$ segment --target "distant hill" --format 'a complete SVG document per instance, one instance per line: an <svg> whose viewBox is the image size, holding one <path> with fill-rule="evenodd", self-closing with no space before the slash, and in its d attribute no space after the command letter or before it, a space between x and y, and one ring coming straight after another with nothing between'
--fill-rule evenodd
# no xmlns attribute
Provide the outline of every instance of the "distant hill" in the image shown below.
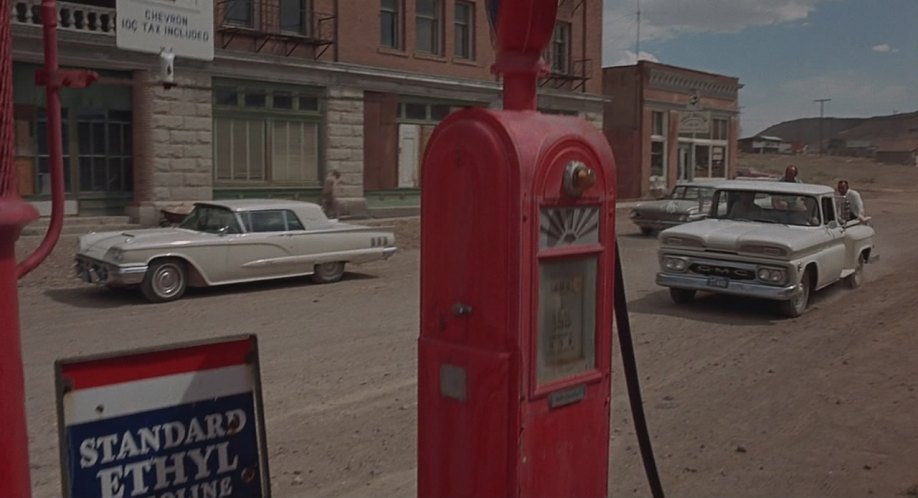
<svg viewBox="0 0 918 498"><path fill-rule="evenodd" d="M824 118L822 139L827 143L832 140L864 140L873 142L914 137L918 137L918 111L914 112L867 118ZM763 131L759 135L777 136L787 142L809 145L810 148L817 148L820 136L820 118L803 118L784 122L772 126Z"/></svg>

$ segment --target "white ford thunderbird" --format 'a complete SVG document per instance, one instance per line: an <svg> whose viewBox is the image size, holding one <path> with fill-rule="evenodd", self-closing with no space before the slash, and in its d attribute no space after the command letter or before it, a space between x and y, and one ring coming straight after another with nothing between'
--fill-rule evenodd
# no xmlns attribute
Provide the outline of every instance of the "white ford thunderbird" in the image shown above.
<svg viewBox="0 0 918 498"><path fill-rule="evenodd" d="M869 224L856 219L851 220L842 198L837 196L832 188L819 185L755 181L732 181L717 185L708 219L664 230L660 235L659 254L661 269L656 278L658 284L669 288L673 302L688 303L699 290L779 301L784 315L795 318L805 311L811 293L841 280L854 289L862 283L865 263L876 260L875 231Z"/></svg>
<svg viewBox="0 0 918 498"><path fill-rule="evenodd" d="M146 298L154 303L180 299L188 286L200 287L306 275L321 284L341 280L347 263L364 263L388 258L397 251L394 234L389 231L329 220L318 205L304 202L280 200L201 201L178 227L95 233L81 236L75 262L76 274L85 281L110 287L139 287Z"/></svg>

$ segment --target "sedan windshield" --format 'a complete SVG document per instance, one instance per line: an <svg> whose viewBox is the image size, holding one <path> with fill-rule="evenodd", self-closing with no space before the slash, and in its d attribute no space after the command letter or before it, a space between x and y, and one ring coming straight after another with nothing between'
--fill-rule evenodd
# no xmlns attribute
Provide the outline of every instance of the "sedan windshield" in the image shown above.
<svg viewBox="0 0 918 498"><path fill-rule="evenodd" d="M710 214L710 218L804 226L821 226L821 220L816 199L810 196L790 194L782 194L767 192L722 190L717 193Z"/></svg>
<svg viewBox="0 0 918 498"><path fill-rule="evenodd" d="M701 199L705 202L709 202L713 195L714 189L710 188L690 186L678 186L674 188L670 198L673 199L696 200Z"/></svg>
<svg viewBox="0 0 918 498"><path fill-rule="evenodd" d="M240 233L239 225L235 216L229 209L213 206L196 206L192 213L179 225L180 228L209 233Z"/></svg>

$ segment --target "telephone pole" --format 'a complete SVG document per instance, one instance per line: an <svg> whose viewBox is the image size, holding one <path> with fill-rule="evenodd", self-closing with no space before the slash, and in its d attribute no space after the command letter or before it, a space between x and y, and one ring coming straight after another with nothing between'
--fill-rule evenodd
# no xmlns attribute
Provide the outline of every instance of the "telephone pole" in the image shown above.
<svg viewBox="0 0 918 498"><path fill-rule="evenodd" d="M814 99L813 102L819 103L820 109L819 134L819 155L823 154L824 121L824 104L832 100L833 99L827 98L821 99Z"/></svg>
<svg viewBox="0 0 918 498"><path fill-rule="evenodd" d="M636 3L637 7L636 18L636 62L639 62L640 58L640 31L641 19L640 0L637 0Z"/></svg>

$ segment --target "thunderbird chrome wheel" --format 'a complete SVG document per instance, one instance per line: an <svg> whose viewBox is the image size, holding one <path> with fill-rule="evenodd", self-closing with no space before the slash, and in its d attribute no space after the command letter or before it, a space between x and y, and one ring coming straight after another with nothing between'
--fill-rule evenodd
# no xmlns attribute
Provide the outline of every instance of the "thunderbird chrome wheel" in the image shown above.
<svg viewBox="0 0 918 498"><path fill-rule="evenodd" d="M185 292L187 284L187 278L184 264L177 260L165 260L152 263L145 276L141 288L144 296L151 302L165 302L179 299Z"/></svg>
<svg viewBox="0 0 918 498"><path fill-rule="evenodd" d="M314 272L312 276L312 280L318 283L330 283L338 281L343 277L345 266L345 262L330 262L332 263L317 264L314 268Z"/></svg>

